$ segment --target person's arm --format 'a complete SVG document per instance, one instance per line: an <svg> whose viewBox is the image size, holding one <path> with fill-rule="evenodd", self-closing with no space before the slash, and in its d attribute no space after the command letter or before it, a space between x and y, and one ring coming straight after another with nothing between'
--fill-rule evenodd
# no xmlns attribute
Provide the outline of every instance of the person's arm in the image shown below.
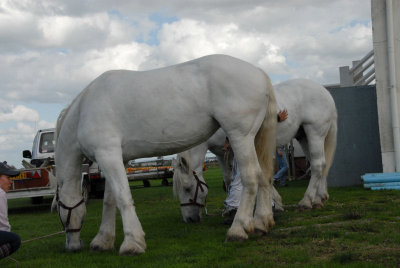
<svg viewBox="0 0 400 268"><path fill-rule="evenodd" d="M4 191L0 190L0 230L2 231L6 231L10 232L11 230L11 228L8 219L8 213L7 208L8 210L7 204L7 200L6 195Z"/></svg>

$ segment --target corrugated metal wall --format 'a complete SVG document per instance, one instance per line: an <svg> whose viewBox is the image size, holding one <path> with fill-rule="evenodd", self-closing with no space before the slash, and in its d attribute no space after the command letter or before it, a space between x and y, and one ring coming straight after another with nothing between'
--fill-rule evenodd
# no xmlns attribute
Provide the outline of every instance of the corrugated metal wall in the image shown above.
<svg viewBox="0 0 400 268"><path fill-rule="evenodd" d="M336 152L333 164L328 175L328 186L343 186L358 185L362 184L361 175L368 173L373 173L382 172L382 164L377 109L376 91L375 85L369 86L346 87L329 89L335 101L338 113L338 135Z"/></svg>

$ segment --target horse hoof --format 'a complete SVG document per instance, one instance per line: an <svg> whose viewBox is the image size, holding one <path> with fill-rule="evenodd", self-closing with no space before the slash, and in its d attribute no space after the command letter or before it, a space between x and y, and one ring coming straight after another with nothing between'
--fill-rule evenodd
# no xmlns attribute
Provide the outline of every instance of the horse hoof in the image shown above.
<svg viewBox="0 0 400 268"><path fill-rule="evenodd" d="M257 236L261 237L262 236L266 235L267 233L267 231L256 228L255 229L254 234Z"/></svg>
<svg viewBox="0 0 400 268"><path fill-rule="evenodd" d="M113 247L106 247L98 245L92 245L91 243L90 248L90 250L96 252L101 252L108 251L113 249Z"/></svg>
<svg viewBox="0 0 400 268"><path fill-rule="evenodd" d="M136 241L128 239L125 239L120 248L119 253L122 256L134 256L139 255L145 252L146 245L144 241L143 240L140 244Z"/></svg>
<svg viewBox="0 0 400 268"><path fill-rule="evenodd" d="M247 240L248 239L248 235L247 234L244 230L243 228L237 228L231 227L228 231L227 236L225 242L242 242Z"/></svg>
<svg viewBox="0 0 400 268"><path fill-rule="evenodd" d="M105 251L112 250L114 247L115 236L111 235L112 234L98 233L95 238L91 241L90 245L90 249L93 251Z"/></svg>
<svg viewBox="0 0 400 268"><path fill-rule="evenodd" d="M121 246L119 253L119 255L124 256L134 256L139 255L145 253L145 250L139 247L131 248L125 248L124 250Z"/></svg>
<svg viewBox="0 0 400 268"><path fill-rule="evenodd" d="M321 203L314 203L312 207L314 209L319 209L323 207L323 204Z"/></svg>
<svg viewBox="0 0 400 268"><path fill-rule="evenodd" d="M308 206L302 205L298 205L296 212L297 210L297 212L308 211L312 209L311 205L310 207Z"/></svg>

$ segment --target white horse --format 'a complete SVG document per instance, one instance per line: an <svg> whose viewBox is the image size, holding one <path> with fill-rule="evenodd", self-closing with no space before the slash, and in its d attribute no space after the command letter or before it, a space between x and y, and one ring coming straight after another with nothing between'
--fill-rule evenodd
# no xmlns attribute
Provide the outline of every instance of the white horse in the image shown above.
<svg viewBox="0 0 400 268"><path fill-rule="evenodd" d="M337 114L334 100L328 91L322 86L310 80L302 79L294 79L279 84L274 87L278 110L288 109L288 118L277 125L277 134L276 141L277 145L288 144L293 137L298 140L311 165L311 179L303 198L299 203L299 209L309 209L313 207L320 207L329 197L327 187L327 175L332 162L336 146L337 124ZM198 191L196 197L199 202L190 206L188 201L192 199L200 180L194 178L192 170L194 170L201 181L205 183L201 168L206 150L213 147L223 148L227 134L221 128L208 141L178 155L176 160L180 163L175 168L185 167L174 174L174 194L178 196L182 205L181 210L185 222L193 221L193 219L200 220L202 206L205 202L207 191ZM274 190L273 195L276 210L284 210L278 193ZM226 176L227 163L219 161L223 170L225 184L230 185L230 176ZM224 152L213 149L218 158L223 157Z"/></svg>
<svg viewBox="0 0 400 268"><path fill-rule="evenodd" d="M85 205L82 201L80 179L82 157L86 157L96 162L104 173L106 180L102 220L99 232L90 244L92 250L107 250L113 248L115 235L115 210L117 205L123 221L124 239L119 251L120 254L133 255L143 253L146 247L143 230L135 211L124 165L128 160L157 155L166 155L184 151L205 141L220 127L229 135L231 144L241 171L244 188L240 205L234 221L227 234L227 241L248 239L247 233L258 231L264 233L274 224L272 211L270 191L273 172L273 153L275 149L276 113L276 104L272 86L268 77L263 71L246 62L225 55L212 55L177 65L149 71L138 72L123 70L105 72L89 84L73 101L57 124L57 137L56 158L58 187L57 200L59 216L66 232L66 248L72 251L81 250L80 231L86 211Z"/></svg>

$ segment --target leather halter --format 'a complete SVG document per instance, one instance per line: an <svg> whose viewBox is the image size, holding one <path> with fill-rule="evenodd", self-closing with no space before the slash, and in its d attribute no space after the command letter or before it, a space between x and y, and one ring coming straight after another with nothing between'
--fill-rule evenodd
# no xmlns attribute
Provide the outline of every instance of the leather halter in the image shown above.
<svg viewBox="0 0 400 268"><path fill-rule="evenodd" d="M188 206L192 205L194 206L205 207L205 204L201 204L197 202L198 192L200 187L200 189L203 193L204 191L203 184L208 190L208 185L204 182L201 181L198 177L195 171L192 171L195 178L197 182L194 197L193 199L189 199L189 202L187 203L181 203L181 206Z"/></svg>
<svg viewBox="0 0 400 268"><path fill-rule="evenodd" d="M67 228L70 223L71 214L72 210L76 208L85 202L84 198L80 201L74 206L71 207L67 206L59 200L58 187L56 193L56 198L58 209L58 213L63 229L66 233L73 232L79 232L82 228L82 224L80 228L74 229L69 229ZM60 210L60 206L61 207L68 210L67 220L65 226L61 218Z"/></svg>

